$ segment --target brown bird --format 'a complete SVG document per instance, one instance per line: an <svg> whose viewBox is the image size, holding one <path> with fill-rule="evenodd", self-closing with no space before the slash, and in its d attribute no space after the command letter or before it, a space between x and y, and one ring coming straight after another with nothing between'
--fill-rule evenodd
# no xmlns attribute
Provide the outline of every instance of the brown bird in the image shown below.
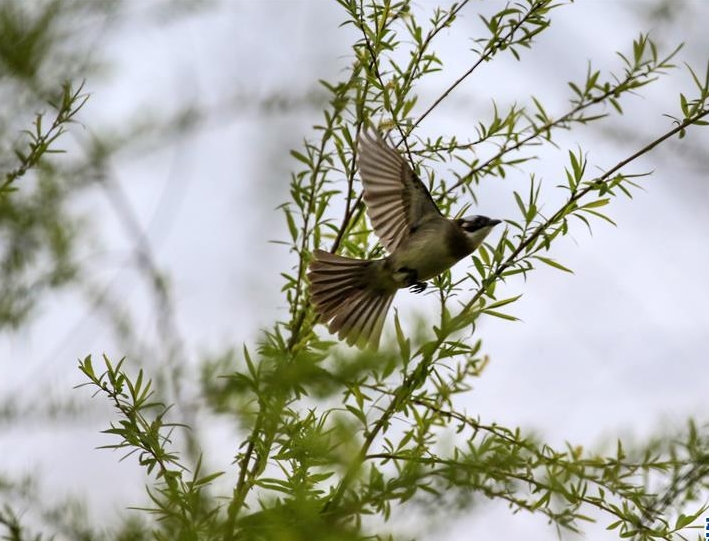
<svg viewBox="0 0 709 541"><path fill-rule="evenodd" d="M364 191L363 197L373 229L390 255L382 259L362 260L345 257L315 249L308 273L312 302L323 323L329 323L328 329L350 345L377 349L387 311L398 289L408 287L417 294L426 288L426 281L445 271L477 249L499 220L481 216L469 216L457 219L448 219L442 215L427 189L402 156L376 132L360 134L358 138L359 156L358 163Z"/></svg>

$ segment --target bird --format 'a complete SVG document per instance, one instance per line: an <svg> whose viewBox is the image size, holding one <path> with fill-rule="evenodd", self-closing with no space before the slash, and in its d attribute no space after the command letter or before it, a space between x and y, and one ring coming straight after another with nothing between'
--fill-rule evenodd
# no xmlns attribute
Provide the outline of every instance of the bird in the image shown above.
<svg viewBox="0 0 709 541"><path fill-rule="evenodd" d="M374 231L389 255L380 259L354 259L318 249L313 250L308 272L312 305L320 320L328 326L328 330L349 345L377 351L387 312L398 290L406 287L419 294L428 287L425 282L445 271L477 249L500 220L478 215L450 219L443 216L428 190L403 156L375 130L364 129L357 135L358 163L367 213Z"/></svg>

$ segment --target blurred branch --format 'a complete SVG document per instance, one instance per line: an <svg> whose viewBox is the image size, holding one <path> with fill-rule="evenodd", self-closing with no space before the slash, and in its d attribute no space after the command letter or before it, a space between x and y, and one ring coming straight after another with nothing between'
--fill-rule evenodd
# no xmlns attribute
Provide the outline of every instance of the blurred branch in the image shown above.
<svg viewBox="0 0 709 541"><path fill-rule="evenodd" d="M56 110L56 115L46 131L43 125L44 113L37 113L33 124L35 129L23 131L30 139L25 150L16 149L15 153L20 162L16 168L6 173L4 182L0 186L0 195L11 190L11 184L16 180L25 175L29 169L33 168L45 154L54 153L63 153L61 150L50 147L66 130L66 125L74 121L74 117L87 101L89 96L82 93L84 86L83 81L75 91L69 81L62 85L62 90L59 100L53 100L48 102L51 107Z"/></svg>
<svg viewBox="0 0 709 541"><path fill-rule="evenodd" d="M507 269L519 263L520 256L524 253L528 255L530 251L549 229L565 221L567 216L579 208L578 202L591 192L598 192L602 194L616 185L620 184L626 177L620 175L619 171L673 136L684 134L687 128L693 125L701 125L705 123L702 119L709 115L709 109L701 109L682 121L677 123L675 127L607 170L604 174L589 181L585 181L585 187L575 191L567 200L552 216L542 223L516 247L486 278L483 284L466 304L457 317L464 319L486 292L489 285L503 277ZM551 234L550 239L556 235L556 231Z"/></svg>
<svg viewBox="0 0 709 541"><path fill-rule="evenodd" d="M138 268L146 278L157 312L157 328L166 364L165 376L172 393L168 401L176 404L182 417L189 426L194 426L195 415L183 394L182 383L187 362L183 340L176 319L175 310L166 277L160 269L148 239L130 202L120 185L106 170L105 164L100 170L98 181L126 234L132 241ZM187 449L192 459L197 460L198 447L194 432L186 432Z"/></svg>

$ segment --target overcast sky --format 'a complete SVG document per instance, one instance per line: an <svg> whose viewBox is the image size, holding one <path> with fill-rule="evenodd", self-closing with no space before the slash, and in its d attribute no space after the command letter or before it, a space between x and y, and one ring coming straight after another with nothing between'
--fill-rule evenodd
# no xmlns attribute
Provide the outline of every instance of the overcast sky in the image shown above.
<svg viewBox="0 0 709 541"><path fill-rule="evenodd" d="M108 129L136 111L169 110L192 102L212 106L240 103L239 113L211 118L205 130L157 152L115 161L113 171L142 222L161 267L169 273L181 332L191 357L256 340L258 330L284 314L279 275L288 259L286 250L267 241L285 236L282 215L274 208L288 197L289 172L297 165L287 152L312 135L322 113L311 105L289 112L263 111L254 105L260 95L280 93L297 101L317 87L317 79L338 80L348 64L353 34L336 2L219 2L214 9L163 26L136 17L102 47L115 66L109 78L86 82L91 97L81 119L89 131ZM568 238L556 244L550 256L574 270L573 276L546 267L505 285L508 296L524 294L511 310L521 321L515 323L487 318L478 325L491 364L468 398L467 411L487 421L537 431L555 446L570 442L602 450L620 436L639 440L659 430L679 431L690 414L704 422L705 400L700 380L709 348L709 282L706 278L709 189L706 154L686 152L674 144L631 167L630 172L654 171L631 200L616 198L608 211L619 227L595 222L592 235L579 223ZM531 93L543 98L552 114L563 111L570 92L565 81L582 79L590 59L596 68L620 69L615 50L627 50L640 32L651 30L663 46L688 42L679 57L703 71L709 46L705 25L709 17L708 2L676 2L680 20L668 24L648 19L646 8L655 2L580 1L553 12L552 26L520 63L506 56L486 66L421 126L421 134L470 134L475 122L489 111L491 101L525 103ZM98 434L110 421L107 415L91 426L25 424L0 434L0 452L7 470L41 472L47 491L88 491L97 509L118 509L142 503L143 493L139 468L131 459L119 464L119 454L93 449L110 441ZM89 353L120 359L123 355L108 326L77 299L65 294L47 301L40 317L18 335L0 337L0 353L13 361L0 363L0 388L9 391L42 380L57 397L72 393L90 409L101 401L70 387L82 382L75 362ZM605 124L605 129L588 128L561 135L559 150L550 149L531 167L543 180L553 205L568 151L580 145L588 154L590 170L606 169L667 130L671 122L661 114L678 110L678 92L691 92L688 76L678 70L665 82L625 100L627 114ZM155 314L142 279L128 265L131 244L98 189L76 203L95 223L94 277L130 306L140 325L151 329ZM499 538L547 539L555 534L540 516L512 515L501 505L444 526L453 530L448 539ZM516 212L511 190L525 190L529 167L516 176L484 183L478 191L479 213L506 219ZM470 66L465 30L476 21L474 1L438 49L452 80ZM215 469L227 469L234 452L234 436L223 428L207 434L214 447L207 453ZM394 306L419 316L435 305L431 299L401 292ZM441 92L442 78L420 88L419 112ZM709 132L693 129L687 140L689 150L707 149ZM594 539L616 538L601 525L590 530ZM103 478L120 489L95 493ZM440 540L440 524L425 535ZM429 2L418 2L415 9L428 13Z"/></svg>

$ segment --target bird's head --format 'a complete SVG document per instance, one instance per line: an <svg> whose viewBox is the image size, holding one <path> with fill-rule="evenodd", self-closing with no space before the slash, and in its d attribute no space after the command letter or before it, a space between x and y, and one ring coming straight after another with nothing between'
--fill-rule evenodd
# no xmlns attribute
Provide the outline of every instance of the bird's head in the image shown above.
<svg viewBox="0 0 709 541"><path fill-rule="evenodd" d="M454 220L461 228L465 234L473 249L477 249L486 237L497 224L501 223L501 220L496 219L492 219L488 217L479 215L472 215Z"/></svg>

